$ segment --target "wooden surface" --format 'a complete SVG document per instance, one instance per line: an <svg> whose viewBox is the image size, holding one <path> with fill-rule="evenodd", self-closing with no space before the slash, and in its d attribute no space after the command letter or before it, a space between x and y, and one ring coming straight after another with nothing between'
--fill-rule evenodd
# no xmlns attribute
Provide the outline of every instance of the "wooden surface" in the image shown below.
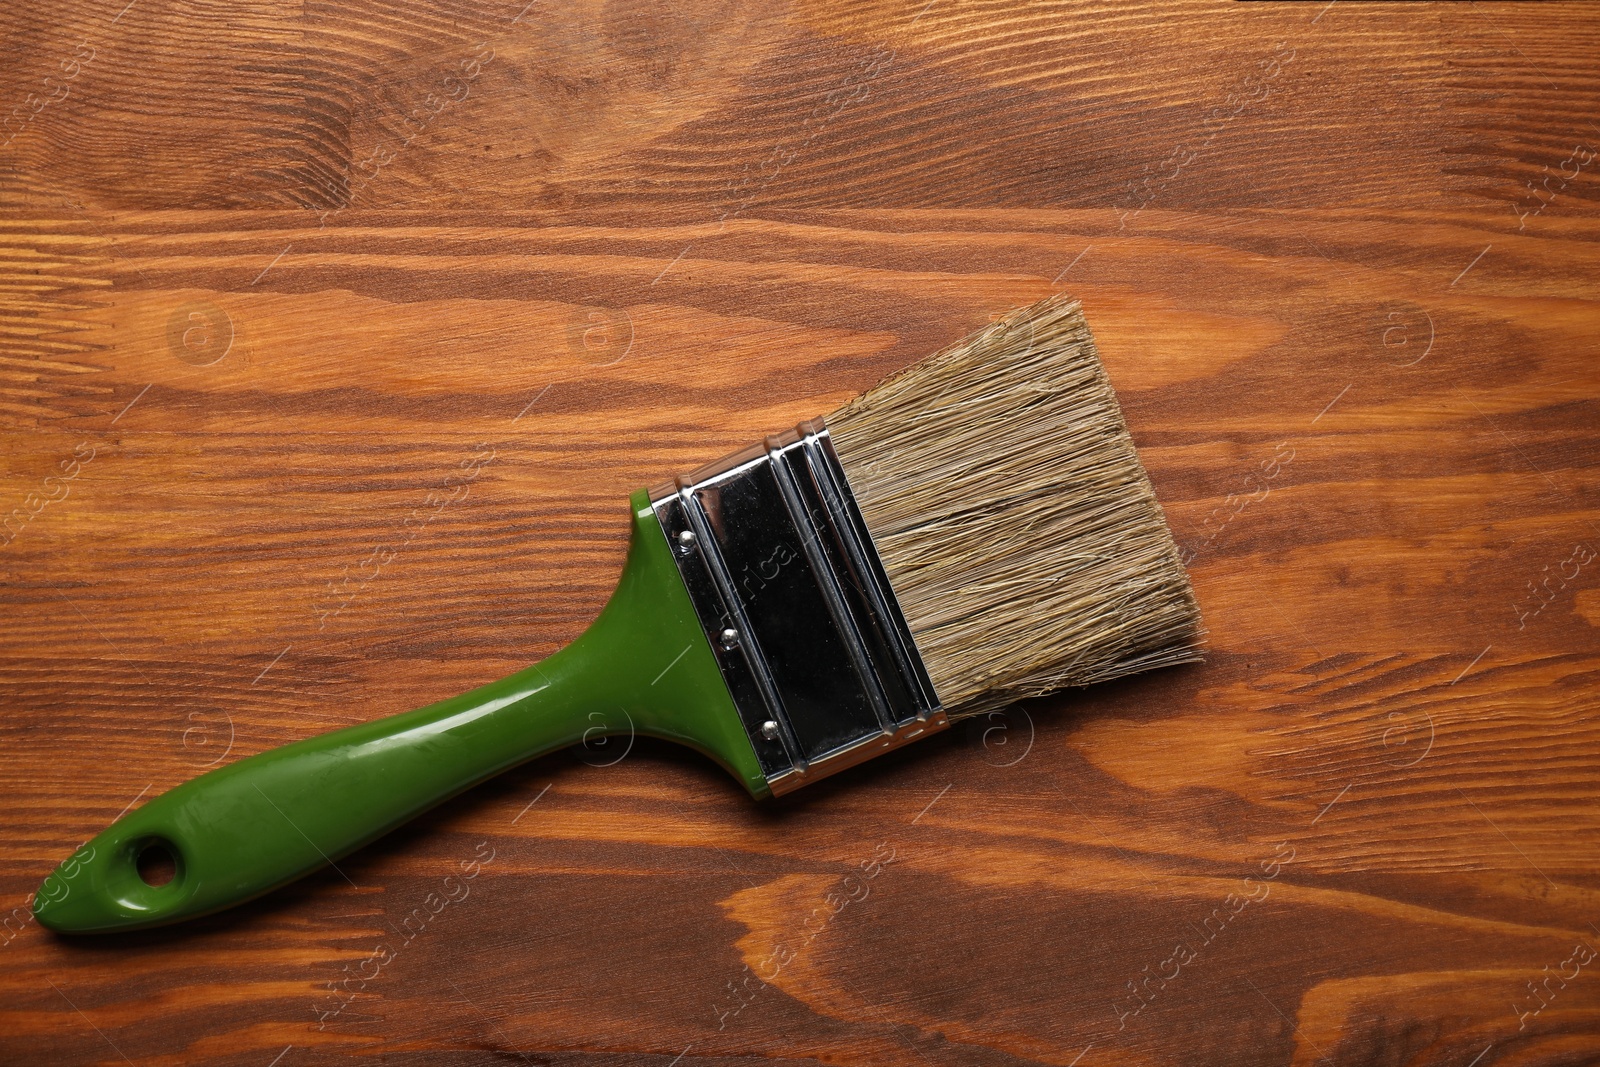
<svg viewBox="0 0 1600 1067"><path fill-rule="evenodd" d="M300 2L10 4L0 20L0 425L3 429L0 830L0 1061L9 1064L406 1064L709 1065L1579 1064L1600 1061L1600 648L1596 279L1600 266L1600 9L1580 4L874 3ZM602 603L625 548L625 493L817 413L1010 307L1065 288L1080 296L1192 574L1211 638L1208 662L1052 700L967 727L761 806L708 762L649 741L546 758L473 792L330 871L233 913L168 931L62 942L28 921L25 902L46 871L125 809L214 765L329 728L405 710L506 674L573 638ZM467 496L436 507L445 479L478 456ZM469 894L433 914L424 902L467 869Z"/></svg>

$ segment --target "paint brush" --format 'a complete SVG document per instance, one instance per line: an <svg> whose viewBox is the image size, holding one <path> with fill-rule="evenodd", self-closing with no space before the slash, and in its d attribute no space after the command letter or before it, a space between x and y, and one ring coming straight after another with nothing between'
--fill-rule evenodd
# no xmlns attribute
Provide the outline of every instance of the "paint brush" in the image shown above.
<svg viewBox="0 0 1600 1067"><path fill-rule="evenodd" d="M319 869L480 781L533 758L592 737L597 723L690 745L719 762L759 798L781 795L974 715L1026 698L1199 658L1200 625L1193 592L1077 302L1058 295L1017 311L884 381L839 410L632 497L632 541L616 591L584 635L541 663L462 696L241 759L172 789L115 822L47 877L33 903L39 922L62 933L145 928L210 913L253 898ZM150 878L162 862L171 878Z"/></svg>

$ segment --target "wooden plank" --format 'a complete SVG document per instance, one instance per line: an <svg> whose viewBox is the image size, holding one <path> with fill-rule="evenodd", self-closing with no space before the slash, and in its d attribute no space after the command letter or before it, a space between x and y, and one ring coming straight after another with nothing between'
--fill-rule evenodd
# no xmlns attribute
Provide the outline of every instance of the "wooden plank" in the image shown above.
<svg viewBox="0 0 1600 1067"><path fill-rule="evenodd" d="M10 801L0 848L0 1061L22 1063L788 1064L1585 1063L1600 1047L1597 821L1597 316L1600 22L1586 5L834 4L804 6L452 3L423 10L384 4L87 5L7 11L0 140L0 678L0 784ZM1080 297L1192 574L1210 637L1207 663L1058 697L964 726L771 804L755 805L715 767L662 743L554 755L477 789L327 872L237 911L170 930L64 942L27 921L25 900L51 866L129 806L225 760L456 693L519 668L576 636L605 599L625 549L625 494L818 413L1009 308L1065 288ZM464 460L492 453L464 498L404 526ZM466 897L418 918L445 876L471 873Z"/></svg>

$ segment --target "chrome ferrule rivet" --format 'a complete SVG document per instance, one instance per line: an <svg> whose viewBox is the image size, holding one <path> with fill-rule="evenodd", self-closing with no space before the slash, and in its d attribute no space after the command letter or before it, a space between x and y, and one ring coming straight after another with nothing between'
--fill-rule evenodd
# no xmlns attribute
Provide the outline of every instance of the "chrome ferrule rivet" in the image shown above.
<svg viewBox="0 0 1600 1067"><path fill-rule="evenodd" d="M678 532L677 539L681 547L686 550L693 546L696 540L696 535L692 529L683 529Z"/></svg>
<svg viewBox="0 0 1600 1067"><path fill-rule="evenodd" d="M768 741L776 741L779 736L779 726L774 720L767 720L761 724L759 731L762 737Z"/></svg>
<svg viewBox="0 0 1600 1067"><path fill-rule="evenodd" d="M723 647L730 650L738 646L740 637L738 630L730 627L722 630L720 636Z"/></svg>

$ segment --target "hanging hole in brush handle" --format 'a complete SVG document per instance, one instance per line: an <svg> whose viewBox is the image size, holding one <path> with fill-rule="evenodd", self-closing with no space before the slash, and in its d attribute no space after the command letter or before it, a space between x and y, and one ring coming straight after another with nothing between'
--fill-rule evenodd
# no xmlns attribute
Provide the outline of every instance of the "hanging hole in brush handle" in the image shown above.
<svg viewBox="0 0 1600 1067"><path fill-rule="evenodd" d="M169 842L159 838L152 838L137 846L135 866L140 879L145 885L155 889L161 889L176 881L181 873L180 858Z"/></svg>

